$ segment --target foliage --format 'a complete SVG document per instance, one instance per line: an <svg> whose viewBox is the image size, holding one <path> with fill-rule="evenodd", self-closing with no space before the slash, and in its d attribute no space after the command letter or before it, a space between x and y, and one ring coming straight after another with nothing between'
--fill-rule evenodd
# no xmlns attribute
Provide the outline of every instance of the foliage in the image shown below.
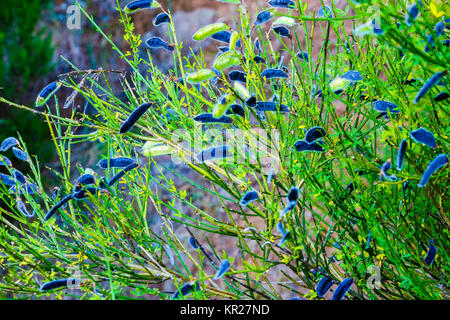
<svg viewBox="0 0 450 320"><path fill-rule="evenodd" d="M448 29L434 39L426 53L424 47L438 22L449 15L442 3L423 1L417 18L408 26L404 17L409 8L404 0L385 5L382 1L352 2L356 16L332 6L333 18L307 13L307 2L296 0L296 10L267 9L274 15L293 18L296 24L287 27L291 37L284 37L260 26L254 27L242 0L236 30L241 46L231 46L232 58L239 57L239 70L246 72L246 82L240 86L228 80L229 69L224 69L214 78L197 83L182 81L188 74L212 67L203 53L182 56L172 19L169 24L167 57L173 59L175 67L167 74L161 73L149 54L147 60L139 56L140 36L134 34L131 18L119 10L130 49L124 54L111 42L112 48L132 67L132 77L122 79L129 104L116 97L108 85L109 70L76 70L62 82L88 99L99 113L96 117L85 115L62 118L48 111L37 111L45 117L62 164L60 194L55 197L42 188L37 157L28 162L34 175L26 178L39 187L40 193L21 196L36 213L33 218L26 217L16 209L17 197L3 190L0 197L11 206L1 214L2 279L0 287L16 297L49 294L38 289L42 283L73 276L70 268L80 269L81 291L51 291L58 296L72 293L82 299L108 299L139 298L146 294L169 300L178 288L187 298L260 299L287 299L294 295L317 300L316 285L324 275L333 281L332 290L341 294L351 284L347 299L444 299L449 283L449 241L448 164L436 171L424 187L417 187L428 164L440 154L449 155L448 101L435 101L434 95L448 90L449 48L443 43L448 37ZM86 200L71 200L46 222L43 217L63 196L72 193L79 175L94 172L88 168L79 168L74 173L70 166L71 145L88 141L104 142L107 152L103 158L129 157L141 165L126 172L112 166L96 171L96 188ZM221 115L234 100L244 106L245 116L231 115L232 123L199 124L193 118L205 112ZM209 180L210 187L198 184L158 159L159 154L168 154ZM200 162L196 156L209 148L224 144L231 150L251 155L244 161L221 159L218 149L211 161ZM119 134L120 127L139 105L154 103L129 132ZM222 207L214 212L205 211L195 196L195 189L215 196ZM411 137L409 132L423 127L433 134L437 147L432 148ZM412 103L422 86L437 72L444 72L441 80L417 103ZM302 151L306 131L320 126L326 133L311 141L316 151ZM258 101L275 102L275 111L260 112L250 103L252 94ZM398 147L404 138L408 141L403 167L395 169ZM269 68L287 71L288 78L267 79L260 74ZM213 236L224 241L231 240L235 247L220 252L210 240ZM393 103L396 107L376 111L373 105L375 100ZM185 181L191 191L177 189L169 174ZM91 128L91 133L76 136L70 132L75 125ZM256 38L260 41L262 64L254 63ZM118 184L106 186L104 182L118 172L123 175ZM227 266L225 275L218 280L214 278L220 265ZM345 21L355 21L353 36L344 27ZM161 224L153 224L148 210L158 213ZM224 133L237 132L236 141L223 140ZM83 11L96 29L110 41L91 16ZM173 290L169 292L160 289L163 282L171 282ZM436 258L425 257L430 248L437 248ZM313 44L322 44L318 55L312 56ZM320 28L321 40L313 39L314 28ZM337 113L337 104L345 106L345 112ZM148 165L142 158L141 151L150 157ZM300 57L297 53L305 50L310 58ZM262 145L276 145L269 153ZM273 50L276 42L281 43L281 51ZM170 195L169 199L162 197L162 190ZM298 189L298 198L289 191ZM305 39L307 47L301 47L301 39ZM257 130L270 134L257 136ZM290 112L281 112L283 104Z"/></svg>

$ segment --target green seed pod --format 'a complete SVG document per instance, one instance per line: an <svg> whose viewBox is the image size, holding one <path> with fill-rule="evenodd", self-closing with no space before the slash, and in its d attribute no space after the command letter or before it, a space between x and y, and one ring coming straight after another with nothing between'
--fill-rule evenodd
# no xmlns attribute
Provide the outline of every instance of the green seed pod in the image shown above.
<svg viewBox="0 0 450 320"><path fill-rule="evenodd" d="M280 17L273 22L273 25L283 25L292 27L293 26L296 24L296 20L293 18L288 17L284 16Z"/></svg>
<svg viewBox="0 0 450 320"><path fill-rule="evenodd" d="M190 83L197 83L201 82L214 78L216 75L213 70L209 69L202 69L195 72L191 73L186 76L186 81Z"/></svg>
<svg viewBox="0 0 450 320"><path fill-rule="evenodd" d="M215 23L205 26L197 31L193 36L193 40L200 41L218 32L224 31L230 28L224 23Z"/></svg>
<svg viewBox="0 0 450 320"><path fill-rule="evenodd" d="M156 142L151 141L147 141L143 146L141 152L144 156L149 157L170 154L174 151L172 147Z"/></svg>
<svg viewBox="0 0 450 320"><path fill-rule="evenodd" d="M237 33L236 31L231 34L229 46L229 51L234 51L236 47L236 45L240 37L238 31Z"/></svg>
<svg viewBox="0 0 450 320"><path fill-rule="evenodd" d="M237 98L234 94L227 94L221 97L220 97L213 109L213 113L212 113L214 118L219 118L223 116L226 111Z"/></svg>
<svg viewBox="0 0 450 320"><path fill-rule="evenodd" d="M234 89L239 96L245 101L247 101L251 96L251 95L245 86L240 83L236 81L235 83L234 81Z"/></svg>
<svg viewBox="0 0 450 320"><path fill-rule="evenodd" d="M240 64L240 54L236 51L229 51L222 54L215 60L214 65L213 67L218 70L221 71L231 66Z"/></svg>
<svg viewBox="0 0 450 320"><path fill-rule="evenodd" d="M340 91L338 90L343 90L349 85L351 81L338 77L336 78L330 82L330 87L333 92Z"/></svg>

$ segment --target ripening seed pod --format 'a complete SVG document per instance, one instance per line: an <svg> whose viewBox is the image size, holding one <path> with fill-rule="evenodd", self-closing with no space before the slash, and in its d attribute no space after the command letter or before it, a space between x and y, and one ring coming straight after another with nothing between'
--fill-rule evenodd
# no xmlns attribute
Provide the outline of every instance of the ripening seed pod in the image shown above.
<svg viewBox="0 0 450 320"><path fill-rule="evenodd" d="M38 95L35 102L35 107L39 107L44 105L59 89L61 87L61 83L59 82L52 82L42 89Z"/></svg>
<svg viewBox="0 0 450 320"><path fill-rule="evenodd" d="M141 10L147 9L154 8L158 7L159 5L156 1L150 0L136 0L138 1L133 1L127 4L123 9L123 11L127 14L131 14Z"/></svg>
<svg viewBox="0 0 450 320"><path fill-rule="evenodd" d="M168 23L170 22L170 18L169 17L166 13L163 12L159 14L153 19L153 24L154 26L158 26L164 23Z"/></svg>
<svg viewBox="0 0 450 320"><path fill-rule="evenodd" d="M28 162L28 159L29 160L27 155L23 150L16 147L12 147L12 149L14 156L18 159L23 161Z"/></svg>
<svg viewBox="0 0 450 320"><path fill-rule="evenodd" d="M429 242L429 246L428 249L427 254L424 260L427 265L432 265L433 261L434 262L437 251L437 249L434 245L434 242L432 238Z"/></svg>
<svg viewBox="0 0 450 320"><path fill-rule="evenodd" d="M219 98L213 109L212 115L216 118L221 118L229 107L237 98L234 94L226 94Z"/></svg>
<svg viewBox="0 0 450 320"><path fill-rule="evenodd" d="M193 39L197 41L200 41L214 34L219 32L226 31L230 27L224 23L214 23L209 25L205 26L200 29L193 35Z"/></svg>
<svg viewBox="0 0 450 320"><path fill-rule="evenodd" d="M49 210L44 218L44 221L48 221L57 211L60 208L64 205L75 196L73 194L69 194L64 197L54 206Z"/></svg>
<svg viewBox="0 0 450 320"><path fill-rule="evenodd" d="M447 71L441 71L443 72L438 72L433 75L423 86L419 91L414 100L413 101L414 104L417 104L422 97L435 85L439 82L440 82L443 77L447 74Z"/></svg>
<svg viewBox="0 0 450 320"><path fill-rule="evenodd" d="M429 130L422 128L418 129L410 132L410 136L412 137L415 142L421 143L432 148L437 148L436 141L434 136Z"/></svg>
<svg viewBox="0 0 450 320"><path fill-rule="evenodd" d="M117 158L104 159L100 160L96 165L103 169L107 169L108 167L113 168L113 167L118 168L124 168L130 165L131 164L136 162L135 160L130 158L124 157L115 157Z"/></svg>
<svg viewBox="0 0 450 320"><path fill-rule="evenodd" d="M446 154L441 154L436 157L428 166L423 174L420 183L416 186L420 187L424 187L427 183L431 176L439 169L448 163L448 155Z"/></svg>
<svg viewBox="0 0 450 320"><path fill-rule="evenodd" d="M228 74L229 79L232 81L238 81L244 83L246 83L246 73L240 71L234 70Z"/></svg>
<svg viewBox="0 0 450 320"><path fill-rule="evenodd" d="M309 129L306 134L304 140L310 143L315 141L321 138L325 137L326 133L324 129L321 127L316 126Z"/></svg>
<svg viewBox="0 0 450 320"><path fill-rule="evenodd" d="M204 113L199 115L198 115L193 118L195 121L203 123L224 123L229 124L233 122L232 119L224 115L219 118L215 118L212 113Z"/></svg>
<svg viewBox="0 0 450 320"><path fill-rule="evenodd" d="M246 206L250 203L254 201L259 199L258 194L256 191L247 191L241 199L240 202L241 205Z"/></svg>
<svg viewBox="0 0 450 320"><path fill-rule="evenodd" d="M216 77L216 73L213 70L209 69L202 69L195 72L191 73L186 76L186 81L192 84L195 83L197 83L209 80L215 77Z"/></svg>
<svg viewBox="0 0 450 320"><path fill-rule="evenodd" d="M268 11L263 11L258 14L254 23L255 26L260 25L270 20L271 18L272 17L270 12Z"/></svg>
<svg viewBox="0 0 450 320"><path fill-rule="evenodd" d="M397 170L400 171L402 170L405 154L408 144L406 139L402 139L400 143L400 144L397 156Z"/></svg>
<svg viewBox="0 0 450 320"><path fill-rule="evenodd" d="M169 51L174 51L174 44L171 44L165 41L159 37L153 37L146 40L147 47L155 49L158 48L163 48Z"/></svg>
<svg viewBox="0 0 450 320"><path fill-rule="evenodd" d="M15 138L13 137L9 137L5 139L4 139L1 144L0 147L0 152L4 152L8 150L9 149L14 146L19 145L19 141Z"/></svg>
<svg viewBox="0 0 450 320"><path fill-rule="evenodd" d="M241 55L239 52L235 51L228 51L219 55L214 62L213 67L219 71L225 70L226 69L234 65L240 65L240 61Z"/></svg>
<svg viewBox="0 0 450 320"><path fill-rule="evenodd" d="M268 79L277 78L288 78L288 77L287 73L280 69L266 69L261 73L261 77Z"/></svg>
<svg viewBox="0 0 450 320"><path fill-rule="evenodd" d="M289 29L283 26L276 26L272 27L272 30L279 35L283 37L286 37L291 38L291 37Z"/></svg>
<svg viewBox="0 0 450 320"><path fill-rule="evenodd" d="M271 0L267 2L270 6L275 7L292 9L295 8L295 4L294 1L290 0Z"/></svg>
<svg viewBox="0 0 450 320"><path fill-rule="evenodd" d="M128 132L140 118L148 109L154 105L153 103L144 103L134 110L125 121L121 126L119 132L121 134Z"/></svg>
<svg viewBox="0 0 450 320"><path fill-rule="evenodd" d="M298 140L294 145L295 148L298 152L307 151L321 152L325 151L324 149L319 143L315 142L310 143L304 140Z"/></svg>
<svg viewBox="0 0 450 320"><path fill-rule="evenodd" d="M342 300L350 289L353 283L353 280L350 278L346 278L340 283L334 292L331 299L334 300Z"/></svg>
<svg viewBox="0 0 450 320"><path fill-rule="evenodd" d="M323 298L323 297L328 291L330 289L334 282L332 279L325 277L323 277L318 283L316 287L316 292L318 297Z"/></svg>

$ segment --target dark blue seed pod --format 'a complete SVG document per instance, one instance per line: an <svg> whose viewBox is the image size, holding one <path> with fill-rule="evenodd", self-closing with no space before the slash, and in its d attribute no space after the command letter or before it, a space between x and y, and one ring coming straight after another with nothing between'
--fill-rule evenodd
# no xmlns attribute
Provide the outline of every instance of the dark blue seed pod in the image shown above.
<svg viewBox="0 0 450 320"><path fill-rule="evenodd" d="M81 186L86 185L93 184L95 183L95 179L93 175L89 174L82 174L77 180L75 185L74 192L76 192L80 190L81 188Z"/></svg>
<svg viewBox="0 0 450 320"><path fill-rule="evenodd" d="M57 211L60 208L64 205L75 196L73 194L69 194L64 197L54 206L50 209L44 218L44 221L48 221Z"/></svg>
<svg viewBox="0 0 450 320"><path fill-rule="evenodd" d="M399 113L399 109L398 106L393 103L385 101L379 100L372 102L373 109L379 113L380 113L380 116L385 116L383 117L388 118L388 109L391 114Z"/></svg>
<svg viewBox="0 0 450 320"><path fill-rule="evenodd" d="M218 118L215 118L212 113L205 113L198 115L193 118L195 121L203 123L225 123L229 124L233 122L232 119L226 116L225 115Z"/></svg>
<svg viewBox="0 0 450 320"><path fill-rule="evenodd" d="M154 26L158 26L164 23L168 23L170 22L170 18L169 17L166 13L163 12L159 14L153 19L153 24Z"/></svg>
<svg viewBox="0 0 450 320"><path fill-rule="evenodd" d="M268 79L275 78L286 78L288 77L287 73L282 70L278 69L266 69L261 73L261 77Z"/></svg>
<svg viewBox="0 0 450 320"><path fill-rule="evenodd" d="M304 140L310 143L315 141L318 139L325 137L326 133L324 129L321 127L313 127L309 129L306 134Z"/></svg>
<svg viewBox="0 0 450 320"><path fill-rule="evenodd" d="M134 125L139 119L149 108L153 106L153 103L144 103L134 110L125 121L121 126L119 132L121 134L128 132Z"/></svg>
<svg viewBox="0 0 450 320"><path fill-rule="evenodd" d="M283 222L280 220L277 224L277 226L276 227L278 232L282 235L284 235L286 233L284 227Z"/></svg>
<svg viewBox="0 0 450 320"><path fill-rule="evenodd" d="M397 170L400 171L402 170L405 154L408 144L406 139L402 139L400 143L398 152L397 157L397 162L396 160L397 166Z"/></svg>
<svg viewBox="0 0 450 320"><path fill-rule="evenodd" d="M299 51L296 55L297 58L303 60L307 62L309 62L309 56L307 52L305 51Z"/></svg>
<svg viewBox="0 0 450 320"><path fill-rule="evenodd" d="M255 27L256 25L260 25L270 20L271 18L272 17L270 12L268 11L263 11L258 14L254 23Z"/></svg>
<svg viewBox="0 0 450 320"><path fill-rule="evenodd" d="M3 166L12 167L12 163L6 156L2 155L0 155L0 166Z"/></svg>
<svg viewBox="0 0 450 320"><path fill-rule="evenodd" d="M256 107L257 105L256 97L253 94L250 98L245 101L245 105L251 107Z"/></svg>
<svg viewBox="0 0 450 320"><path fill-rule="evenodd" d="M42 89L38 95L35 102L35 107L39 107L44 105L56 92L60 88L61 84L62 83L56 82L52 82Z"/></svg>
<svg viewBox="0 0 450 320"><path fill-rule="evenodd" d="M14 170L12 175L15 180L22 184L26 184L26 180L24 176L20 171L16 170Z"/></svg>
<svg viewBox="0 0 450 320"><path fill-rule="evenodd" d="M221 146L213 147L203 150L197 154L197 159L201 162L212 160L218 158L224 158L229 157L231 156L230 149L228 146L224 145Z"/></svg>
<svg viewBox="0 0 450 320"><path fill-rule="evenodd" d="M419 10L416 4L412 4L408 9L408 11L405 16L405 22L409 27L412 23L417 17L419 13Z"/></svg>
<svg viewBox="0 0 450 320"><path fill-rule="evenodd" d="M290 189L287 197L289 202L296 202L298 200L299 194L299 190L298 188L294 186L295 187L291 187L291 189Z"/></svg>
<svg viewBox="0 0 450 320"><path fill-rule="evenodd" d="M246 206L250 203L254 201L259 199L258 193L255 191L247 191L243 196L240 201L240 204L244 206Z"/></svg>
<svg viewBox="0 0 450 320"><path fill-rule="evenodd" d="M230 32L226 30L225 31L221 31L213 34L213 35L210 36L215 40L229 44L231 37L231 32ZM239 39L236 44L236 47L240 47L241 45L241 43Z"/></svg>
<svg viewBox="0 0 450 320"><path fill-rule="evenodd" d="M272 27L272 30L279 35L283 37L287 37L290 38L290 32L288 28L283 26L276 26Z"/></svg>
<svg viewBox="0 0 450 320"><path fill-rule="evenodd" d="M394 174L390 175L386 172L391 169L392 165L391 164L391 159L388 159L381 167L379 179L382 180L384 179L390 181L397 181L397 177Z"/></svg>
<svg viewBox="0 0 450 320"><path fill-rule="evenodd" d="M108 182L108 186L111 187L124 176L126 172L124 170L120 170L116 175L114 175L112 179Z"/></svg>
<svg viewBox="0 0 450 320"><path fill-rule="evenodd" d="M261 45L259 40L256 40L255 43L255 47L258 51L258 55L259 54L262 52Z"/></svg>
<svg viewBox="0 0 450 320"><path fill-rule="evenodd" d="M450 97L450 95L446 92L443 92L439 93L436 97L435 95L434 99L436 102L440 102L445 100Z"/></svg>
<svg viewBox="0 0 450 320"><path fill-rule="evenodd" d="M340 76L340 78L342 78L346 80L352 81L354 82L363 80L363 78L360 72L355 70L351 70Z"/></svg>
<svg viewBox="0 0 450 320"><path fill-rule="evenodd" d="M436 148L437 147L434 135L428 130L423 128L418 129L410 132L410 135L416 142L424 144L432 148Z"/></svg>
<svg viewBox="0 0 450 320"><path fill-rule="evenodd" d="M280 214L280 218L284 217L285 214L289 212L296 206L297 202L296 201L293 201L289 202L287 206L284 208Z"/></svg>
<svg viewBox="0 0 450 320"><path fill-rule="evenodd" d="M445 22L441 20L442 21L440 21L435 25L434 29L436 37L440 37L443 33L445 28Z"/></svg>
<svg viewBox="0 0 450 320"><path fill-rule="evenodd" d="M253 61L259 64L262 63L265 63L265 59L261 57L258 55L259 56L255 56L253 60L255 60Z"/></svg>
<svg viewBox="0 0 450 320"><path fill-rule="evenodd" d="M199 246L197 245L197 241L194 237L190 237L189 240L190 245L195 249L199 249Z"/></svg>
<svg viewBox="0 0 450 320"><path fill-rule="evenodd" d="M273 111L275 112L279 110L281 112L290 112L289 108L287 105L281 104L281 105L277 103L273 102L265 101L260 101L256 102L256 107L257 111L263 112L268 111Z"/></svg>
<svg viewBox="0 0 450 320"><path fill-rule="evenodd" d="M272 0L267 2L269 5L273 7L286 8L292 9L295 8L295 4L294 1L288 0Z"/></svg>
<svg viewBox="0 0 450 320"><path fill-rule="evenodd" d="M320 18L333 18L333 14L331 8L328 6L323 6L319 9L317 17Z"/></svg>
<svg viewBox="0 0 450 320"><path fill-rule="evenodd" d="M413 102L415 104L417 104L424 95L435 85L439 82L440 82L443 77L447 74L447 71L441 71L443 72L438 72L433 75L423 86L419 91L415 98Z"/></svg>
<svg viewBox="0 0 450 320"><path fill-rule="evenodd" d="M199 289L199 284L198 282L195 286L190 283L187 283L184 285L176 291L172 297L172 299L177 299L181 297L179 296L185 296L195 290L198 291Z"/></svg>
<svg viewBox="0 0 450 320"><path fill-rule="evenodd" d="M98 189L95 187L87 187L87 188L80 190L77 192L73 193L73 198L77 200L85 199L86 198L90 196L88 195L98 195L96 194L104 189Z"/></svg>
<svg viewBox="0 0 450 320"><path fill-rule="evenodd" d="M434 241L431 239L429 243L428 251L426 256L424 260L427 265L432 265L433 261L434 262L437 251L437 249L434 245Z"/></svg>
<svg viewBox="0 0 450 320"><path fill-rule="evenodd" d="M159 37L153 37L147 40L146 39L146 43L149 48L163 48L169 51L174 51L174 45L169 43L165 41Z"/></svg>
<svg viewBox="0 0 450 320"><path fill-rule="evenodd" d="M245 117L245 110L242 106L237 104L233 104L227 109L226 114L227 115L238 115L242 117Z"/></svg>
<svg viewBox="0 0 450 320"><path fill-rule="evenodd" d="M11 176L1 173L0 174L0 178L2 182L5 186L15 186L15 182L13 178Z"/></svg>
<svg viewBox="0 0 450 320"><path fill-rule="evenodd" d="M10 148L14 146L19 145L19 141L15 138L13 137L9 137L5 139L4 139L1 144L0 147L0 152L4 152L8 150Z"/></svg>
<svg viewBox="0 0 450 320"><path fill-rule="evenodd" d="M441 154L436 157L428 166L423 174L420 182L417 187L424 187L432 175L433 174L439 169L448 163L448 155L444 154Z"/></svg>
<svg viewBox="0 0 450 320"><path fill-rule="evenodd" d="M12 149L13 153L17 159L27 162L28 161L28 157L26 153L22 150L16 147L13 147Z"/></svg>
<svg viewBox="0 0 450 320"><path fill-rule="evenodd" d="M247 73L235 70L229 73L228 76L231 81L238 81L244 83L246 83L246 74Z"/></svg>
<svg viewBox="0 0 450 320"><path fill-rule="evenodd" d="M221 278L229 269L230 268L230 264L228 259L226 259L222 261L217 272L214 277L213 280L217 280Z"/></svg>
<svg viewBox="0 0 450 320"><path fill-rule="evenodd" d="M59 288L67 288L69 279L58 279L60 280L56 280L48 282L42 285L40 288L41 291L48 291L53 290Z"/></svg>
<svg viewBox="0 0 450 320"><path fill-rule="evenodd" d="M353 283L353 280L350 278L346 278L340 283L334 292L331 299L334 300L342 300L350 289Z"/></svg>
<svg viewBox="0 0 450 320"><path fill-rule="evenodd" d="M334 283L333 280L326 277L323 277L318 283L316 287L316 290L317 296L321 298L326 294L333 284Z"/></svg>
<svg viewBox="0 0 450 320"><path fill-rule="evenodd" d="M97 164L100 168L105 169L109 167L121 168L125 168L131 164L137 162L133 159L125 157L117 157L115 158L107 159L103 159L98 162Z"/></svg>
<svg viewBox="0 0 450 320"><path fill-rule="evenodd" d="M134 13L140 10L152 8L152 0L136 0L138 1L133 1L129 3L125 6L123 10L128 14Z"/></svg>
<svg viewBox="0 0 450 320"><path fill-rule="evenodd" d="M298 152L307 151L323 152L324 150L324 149L319 143L315 142L310 143L304 140L298 140L294 145L295 148Z"/></svg>

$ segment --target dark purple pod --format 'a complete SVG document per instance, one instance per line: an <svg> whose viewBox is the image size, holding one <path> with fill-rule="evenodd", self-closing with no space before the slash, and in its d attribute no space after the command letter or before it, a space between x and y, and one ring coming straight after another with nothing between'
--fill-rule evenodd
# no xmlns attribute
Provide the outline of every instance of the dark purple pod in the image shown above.
<svg viewBox="0 0 450 320"><path fill-rule="evenodd" d="M117 173L108 183L108 186L111 187L124 176L126 172L130 171L138 167L139 165L135 162L129 165L122 170Z"/></svg>
<svg viewBox="0 0 450 320"><path fill-rule="evenodd" d="M257 63L259 64L261 63L265 63L265 59L261 57L258 55L256 56L255 56L253 60Z"/></svg>
<svg viewBox="0 0 450 320"><path fill-rule="evenodd" d="M197 245L197 241L194 237L190 237L189 240L190 245L195 249L199 249L199 246Z"/></svg>
<svg viewBox="0 0 450 320"><path fill-rule="evenodd" d="M304 140L310 143L315 141L318 139L325 137L326 133L324 129L321 127L316 126L309 129L306 134Z"/></svg>
<svg viewBox="0 0 450 320"><path fill-rule="evenodd" d="M288 195L287 197L289 202L297 202L299 195L299 191L298 187L293 186L289 191Z"/></svg>
<svg viewBox="0 0 450 320"><path fill-rule="evenodd" d="M196 157L197 157L198 161L202 162L215 159L218 158L223 158L230 157L231 155L230 151L230 147L226 146L227 145L223 145L221 146L213 147L205 149L198 153Z"/></svg>
<svg viewBox="0 0 450 320"><path fill-rule="evenodd" d="M420 182L417 187L424 187L427 183L431 176L433 174L439 169L448 163L448 155L444 154L441 154L436 157L428 166L423 174Z"/></svg>
<svg viewBox="0 0 450 320"><path fill-rule="evenodd" d="M6 156L2 155L0 155L0 166L3 166L12 167L12 163Z"/></svg>
<svg viewBox="0 0 450 320"><path fill-rule="evenodd" d="M323 152L324 150L324 149L319 143L315 142L310 143L304 140L298 140L294 145L295 148L298 152L307 151Z"/></svg>
<svg viewBox="0 0 450 320"><path fill-rule="evenodd" d="M334 292L331 299L334 300L342 300L350 289L353 283L353 280L350 278L346 278L340 283Z"/></svg>
<svg viewBox="0 0 450 320"><path fill-rule="evenodd" d="M233 122L232 119L226 116L225 115L218 118L215 118L212 113L205 113L198 115L193 118L195 121L203 123L225 123L229 124Z"/></svg>
<svg viewBox="0 0 450 320"><path fill-rule="evenodd" d="M222 261L213 279L211 280L217 280L223 277L224 274L229 270L230 266L229 260L227 259L226 259Z"/></svg>
<svg viewBox="0 0 450 320"><path fill-rule="evenodd" d="M73 194L69 194L64 197L54 206L49 210L44 218L44 221L48 221L57 211L60 208L64 205L75 196Z"/></svg>
<svg viewBox="0 0 450 320"><path fill-rule="evenodd" d="M229 44L231 38L231 34L229 31L225 30L226 31L221 31L213 34L213 35L210 36L215 40ZM240 47L241 45L241 43L239 39L236 44L236 47Z"/></svg>
<svg viewBox="0 0 450 320"><path fill-rule="evenodd" d="M295 8L295 4L294 1L290 0L271 0L266 3L273 7L286 8L291 9Z"/></svg>
<svg viewBox="0 0 450 320"><path fill-rule="evenodd" d="M107 159L103 159L98 162L97 164L100 168L105 169L109 167L124 168L132 164L137 162L133 159L125 157L117 157L115 158Z"/></svg>
<svg viewBox="0 0 450 320"><path fill-rule="evenodd" d="M254 201L259 199L258 193L255 191L247 191L241 199L240 202L241 205L246 206L250 203Z"/></svg>
<svg viewBox="0 0 450 320"><path fill-rule="evenodd" d="M180 294L182 296L185 296L190 293L194 290L199 290L199 283L195 286L190 283L187 283L184 285L176 291L172 297L172 299L176 299L180 298Z"/></svg>
<svg viewBox="0 0 450 320"><path fill-rule="evenodd" d="M372 103L373 109L378 112L382 115L386 117L388 117L388 109L391 114L398 113L399 113L399 109L397 105L393 103L386 101L381 100L377 100Z"/></svg>
<svg viewBox="0 0 450 320"><path fill-rule="evenodd" d="M442 20L438 22L434 27L434 29L436 37L440 37L443 33L445 28L445 22Z"/></svg>
<svg viewBox="0 0 450 320"><path fill-rule="evenodd" d="M241 105L237 104L233 104L227 109L226 114L227 115L238 115L242 117L245 117L245 110Z"/></svg>
<svg viewBox="0 0 450 320"><path fill-rule="evenodd" d="M26 184L26 180L24 176L20 171L15 169L12 174L13 178L17 181L22 184Z"/></svg>
<svg viewBox="0 0 450 320"><path fill-rule="evenodd" d="M23 150L16 147L12 147L12 150L15 157L20 160L23 161L27 162L29 160L27 155Z"/></svg>
<svg viewBox="0 0 450 320"><path fill-rule="evenodd" d="M281 112L290 112L289 108L287 105L281 104L281 105L277 103L268 101L258 101L256 104L256 109L261 112L269 111L273 111L275 112L279 110Z"/></svg>
<svg viewBox="0 0 450 320"><path fill-rule="evenodd" d="M443 92L439 93L436 97L435 95L434 99L436 102L440 102L445 100L450 97L450 95L446 92Z"/></svg>
<svg viewBox="0 0 450 320"><path fill-rule="evenodd" d="M255 44L255 48L258 50L258 54L260 54L262 52L261 45L259 40L256 40L254 44Z"/></svg>
<svg viewBox="0 0 450 320"><path fill-rule="evenodd" d="M228 76L231 81L238 81L244 83L246 83L246 74L247 73L235 70L229 73Z"/></svg>
<svg viewBox="0 0 450 320"><path fill-rule="evenodd" d="M119 132L121 134L128 132L134 125L139 119L149 108L153 106L153 103L144 103L134 110L125 121L121 126Z"/></svg>
<svg viewBox="0 0 450 320"><path fill-rule="evenodd" d="M402 170L405 154L408 144L406 139L402 139L400 143L398 152L397 157L397 162L396 160L397 166L397 170L400 171Z"/></svg>
<svg viewBox="0 0 450 320"><path fill-rule="evenodd" d="M261 77L268 79L275 78L286 78L288 77L287 73L280 69L266 69L261 73Z"/></svg>
<svg viewBox="0 0 450 320"><path fill-rule="evenodd" d="M10 148L14 146L19 145L19 141L15 138L13 137L9 137L5 139L4 139L1 144L0 147L0 152L4 152L8 150Z"/></svg>
<svg viewBox="0 0 450 320"><path fill-rule="evenodd" d="M322 298L328 291L330 289L334 282L332 279L325 277L323 277L318 283L316 287L316 292L318 297Z"/></svg>
<svg viewBox="0 0 450 320"><path fill-rule="evenodd" d="M383 179L390 181L397 181L397 177L394 174L390 175L386 172L391 169L392 165L391 164L391 159L388 159L382 166L380 170L380 173L379 178L382 182Z"/></svg>
<svg viewBox="0 0 450 320"><path fill-rule="evenodd" d="M0 179L2 183L6 186L15 186L15 182L13 178L11 176L1 173L0 174Z"/></svg>
<svg viewBox="0 0 450 320"><path fill-rule="evenodd" d="M410 132L410 135L416 142L424 144L432 148L437 148L437 147L434 135L428 130L423 128L418 129Z"/></svg>
<svg viewBox="0 0 450 320"><path fill-rule="evenodd" d="M270 12L268 11L263 11L258 14L254 23L255 26L260 25L270 20L271 18L272 17Z"/></svg>
<svg viewBox="0 0 450 320"><path fill-rule="evenodd" d="M166 23L170 22L170 18L169 17L166 13L163 12L159 14L153 19L153 24L154 26L158 26L164 23Z"/></svg>
<svg viewBox="0 0 450 320"><path fill-rule="evenodd" d="M429 243L429 245L428 249L427 254L424 260L427 265L432 265L433 261L434 262L437 251L437 249L434 245L434 241L431 239Z"/></svg>
<svg viewBox="0 0 450 320"><path fill-rule="evenodd" d="M297 58L303 60L307 62L309 62L309 57L308 52L304 51L299 51L296 55Z"/></svg>
<svg viewBox="0 0 450 320"><path fill-rule="evenodd" d="M441 71L443 72L438 72L433 75L423 86L419 91L414 100L413 101L414 104L417 104L424 95L435 85L439 82L440 82L443 77L447 74L447 71Z"/></svg>
<svg viewBox="0 0 450 320"><path fill-rule="evenodd" d="M89 174L83 174L85 175L81 175L77 180L74 188L74 192L76 192L80 190L83 185L95 184L95 179L93 175Z"/></svg>
<svg viewBox="0 0 450 320"><path fill-rule="evenodd" d="M40 288L41 291L48 291L53 290L59 288L67 288L68 286L68 280L70 279L58 279L60 280L56 280L48 282L43 284Z"/></svg>
<svg viewBox="0 0 450 320"><path fill-rule="evenodd" d="M159 37L153 37L147 40L146 39L146 43L149 48L163 48L169 51L174 51L174 45L167 42L163 40Z"/></svg>
<svg viewBox="0 0 450 320"><path fill-rule="evenodd" d="M354 82L363 80L363 78L360 72L355 70L351 70L340 76L340 78L342 78L346 80L352 81Z"/></svg>
<svg viewBox="0 0 450 320"><path fill-rule="evenodd" d="M245 101L245 105L251 107L256 107L257 105L256 97L253 95Z"/></svg>
<svg viewBox="0 0 450 320"><path fill-rule="evenodd" d="M276 26L272 27L272 30L279 35L283 37L287 37L290 38L290 32L288 28L283 26Z"/></svg>

